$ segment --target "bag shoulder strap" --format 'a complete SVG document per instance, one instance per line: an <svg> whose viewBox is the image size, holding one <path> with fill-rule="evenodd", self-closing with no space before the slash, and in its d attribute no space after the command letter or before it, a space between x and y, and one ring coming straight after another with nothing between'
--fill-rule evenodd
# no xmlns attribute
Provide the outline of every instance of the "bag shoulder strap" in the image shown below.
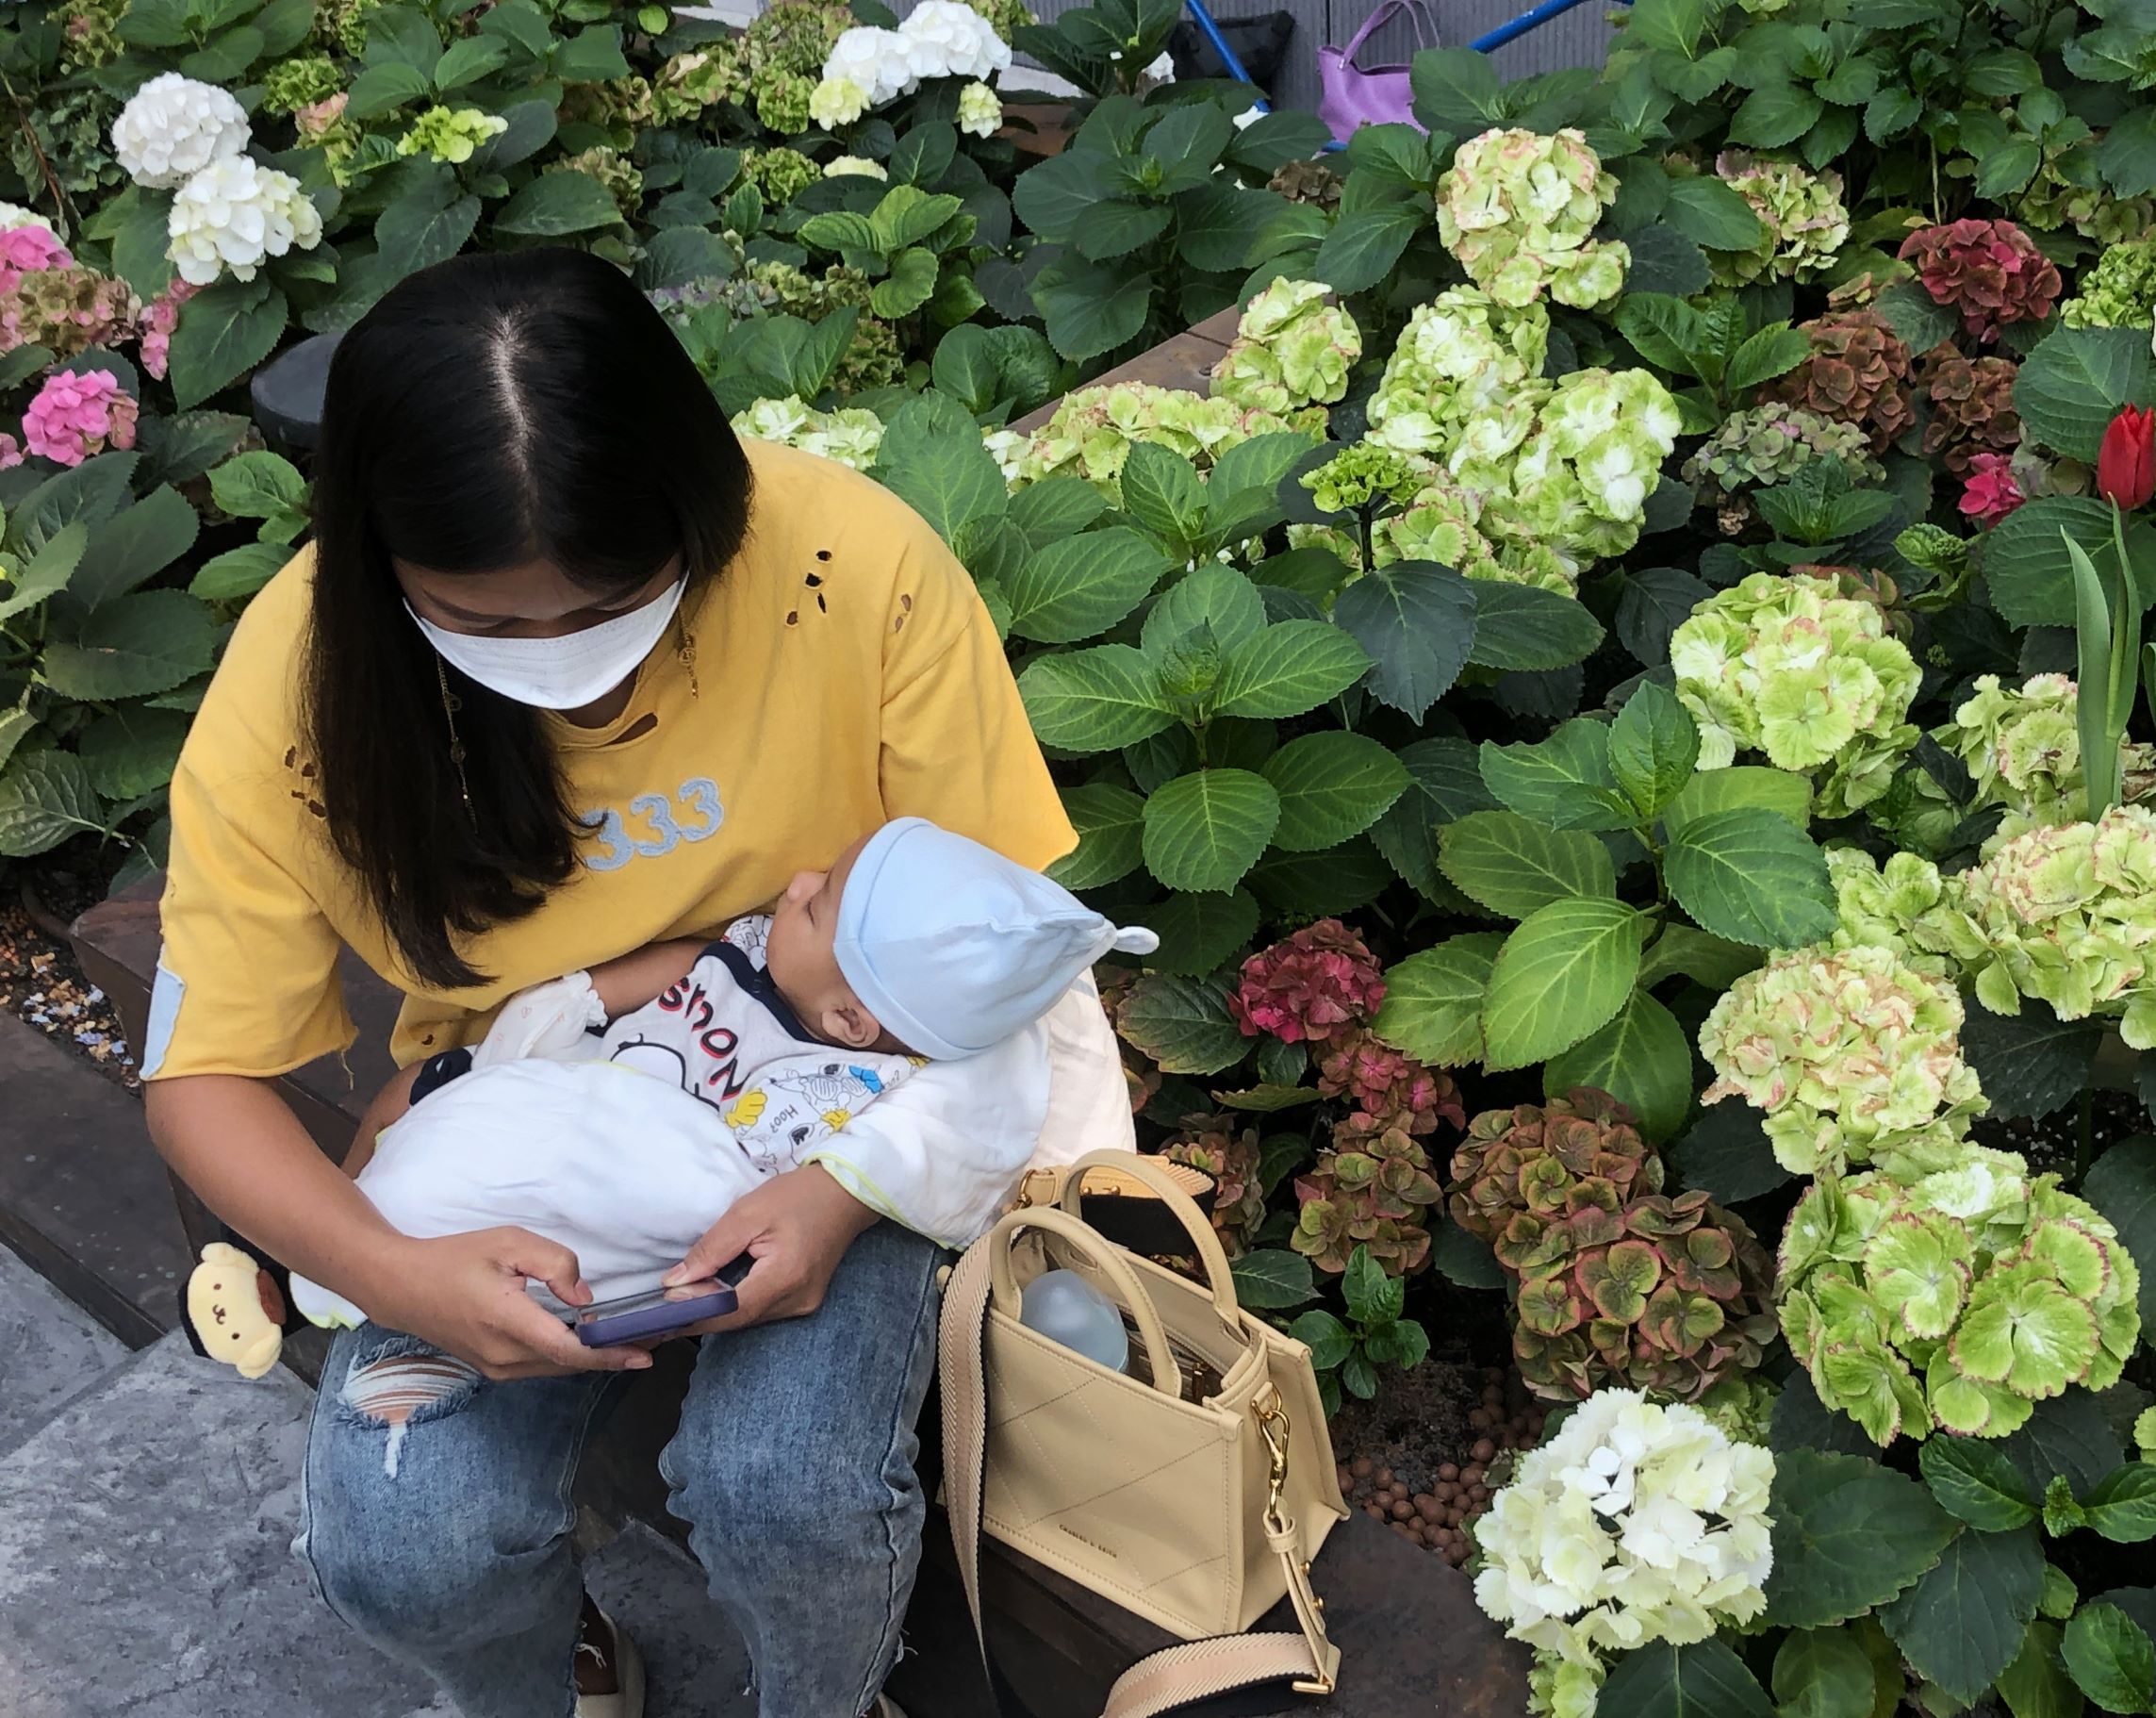
<svg viewBox="0 0 2156 1718"><path fill-rule="evenodd" d="M1366 39L1401 12L1407 13L1419 44L1425 46L1437 45L1429 38L1434 29L1422 0L1382 0L1351 37L1341 52L1344 63L1353 66Z"/></svg>
<svg viewBox="0 0 2156 1718"><path fill-rule="evenodd" d="M1149 1718L1220 1693L1273 1682L1290 1682L1297 1693L1329 1694L1334 1689L1341 1654L1325 1636L1321 1605L1311 1587L1292 1520L1275 1512L1264 1524L1269 1546L1281 1558L1300 1632L1226 1635L1187 1642L1150 1655L1127 1668L1111 1688L1102 1718ZM939 1340L946 1506L957 1559L984 1667L987 1660L979 1592L979 1557L984 1487L988 1409L984 1346L991 1293L991 1256L986 1243L979 1243L961 1258L946 1284L940 1322Z"/></svg>

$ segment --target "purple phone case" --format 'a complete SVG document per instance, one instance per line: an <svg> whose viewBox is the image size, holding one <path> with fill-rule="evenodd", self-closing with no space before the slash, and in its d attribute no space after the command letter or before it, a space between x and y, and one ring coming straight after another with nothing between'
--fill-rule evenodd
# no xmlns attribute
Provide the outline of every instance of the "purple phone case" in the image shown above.
<svg viewBox="0 0 2156 1718"><path fill-rule="evenodd" d="M587 1346L605 1346L667 1333L682 1327L732 1312L738 1303L733 1288L718 1283L707 1294L693 1298L666 1302L638 1310L587 1321L579 1319L575 1327L579 1338Z"/></svg>

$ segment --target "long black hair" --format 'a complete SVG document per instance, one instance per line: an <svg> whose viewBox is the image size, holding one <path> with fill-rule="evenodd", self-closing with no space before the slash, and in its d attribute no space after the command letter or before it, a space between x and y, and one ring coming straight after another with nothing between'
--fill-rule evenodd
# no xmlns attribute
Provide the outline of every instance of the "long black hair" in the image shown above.
<svg viewBox="0 0 2156 1718"><path fill-rule="evenodd" d="M574 249L460 255L394 286L343 338L331 363L314 476L315 586L303 675L304 719L330 835L409 968L427 984L451 989L486 982L455 941L529 913L573 873L578 825L538 712L484 688L440 661L405 609L391 557L436 573L482 573L542 558L602 598L644 587L677 554L694 589L727 568L747 535L750 470L723 413L664 320L615 266ZM460 782L441 686L445 672L465 755Z"/></svg>

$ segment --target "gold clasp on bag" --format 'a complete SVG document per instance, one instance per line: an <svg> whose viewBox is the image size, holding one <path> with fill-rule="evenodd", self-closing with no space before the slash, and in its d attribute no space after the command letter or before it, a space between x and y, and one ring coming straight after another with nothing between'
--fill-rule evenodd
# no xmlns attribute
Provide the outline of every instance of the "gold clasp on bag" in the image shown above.
<svg viewBox="0 0 2156 1718"><path fill-rule="evenodd" d="M1268 1381L1252 1400L1252 1411L1269 1456L1268 1495L1262 1520L1269 1536L1283 1542L1292 1537L1295 1526L1283 1508L1288 1473L1288 1462L1292 1428L1285 1406L1276 1388ZM1322 1674L1318 1677L1294 1680L1290 1686L1298 1693L1325 1696L1335 1692L1335 1679ZM1323 1612L1323 1602L1308 1591L1308 1563L1303 1562L1298 1570L1291 1568L1291 1578L1304 1590L1314 1611Z"/></svg>

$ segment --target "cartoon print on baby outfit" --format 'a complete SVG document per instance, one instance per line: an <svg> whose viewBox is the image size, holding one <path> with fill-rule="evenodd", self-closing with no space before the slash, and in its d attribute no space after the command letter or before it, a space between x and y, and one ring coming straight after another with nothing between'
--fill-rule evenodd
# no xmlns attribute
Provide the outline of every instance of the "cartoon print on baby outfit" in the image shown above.
<svg viewBox="0 0 2156 1718"><path fill-rule="evenodd" d="M746 1099L763 1099L756 1119L736 1129L738 1140L758 1168L775 1172L798 1165L804 1153L846 1125L856 1112L908 1071L903 1058L872 1054L855 1061L837 1059L848 1054L824 1049L821 1053L791 1057L759 1069ZM900 1071L895 1075L886 1065L898 1063Z"/></svg>

